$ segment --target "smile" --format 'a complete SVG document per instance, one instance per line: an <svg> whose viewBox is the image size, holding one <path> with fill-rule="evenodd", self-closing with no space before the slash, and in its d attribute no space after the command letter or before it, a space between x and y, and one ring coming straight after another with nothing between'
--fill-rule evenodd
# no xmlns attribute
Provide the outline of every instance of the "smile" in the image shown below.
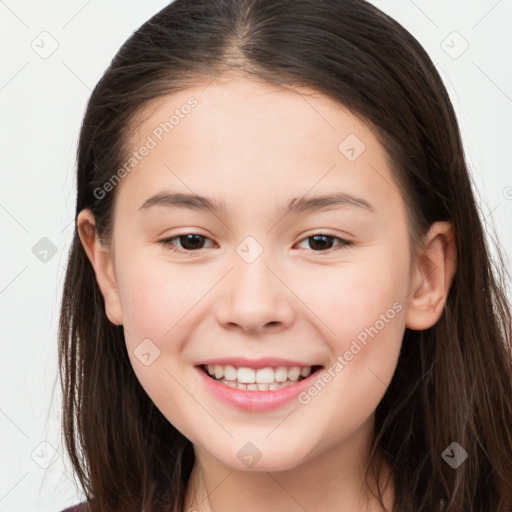
<svg viewBox="0 0 512 512"><path fill-rule="evenodd" d="M231 388L250 391L275 391L295 384L308 377L311 373L315 373L322 366L296 366L290 367L284 366L257 368L244 367L244 366L237 367L232 365L217 365L200 365L203 372L216 381Z"/></svg>

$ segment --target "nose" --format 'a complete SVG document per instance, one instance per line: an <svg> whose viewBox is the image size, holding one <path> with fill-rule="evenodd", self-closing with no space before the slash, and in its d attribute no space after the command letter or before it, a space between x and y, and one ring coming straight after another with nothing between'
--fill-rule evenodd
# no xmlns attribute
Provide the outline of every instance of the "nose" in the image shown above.
<svg viewBox="0 0 512 512"><path fill-rule="evenodd" d="M259 258L249 263L235 254L233 260L233 268L224 279L218 295L217 318L220 324L229 329L237 329L249 332L258 332L270 328L277 330L289 327L295 318L294 296L289 285L281 274L285 273L275 269L270 257L269 259L264 251Z"/></svg>

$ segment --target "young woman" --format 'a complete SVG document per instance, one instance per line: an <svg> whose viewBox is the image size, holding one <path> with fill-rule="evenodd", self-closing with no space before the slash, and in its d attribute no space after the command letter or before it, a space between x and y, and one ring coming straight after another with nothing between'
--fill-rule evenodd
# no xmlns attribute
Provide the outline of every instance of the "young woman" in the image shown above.
<svg viewBox="0 0 512 512"><path fill-rule="evenodd" d="M401 25L362 0L176 0L138 29L121 48L91 95L81 130L78 153L76 228L68 263L60 322L60 362L64 397L63 426L68 453L88 499L75 510L108 511L308 511L503 512L512 510L511 316L499 267L493 266L464 157L457 121L445 87L425 50Z"/></svg>

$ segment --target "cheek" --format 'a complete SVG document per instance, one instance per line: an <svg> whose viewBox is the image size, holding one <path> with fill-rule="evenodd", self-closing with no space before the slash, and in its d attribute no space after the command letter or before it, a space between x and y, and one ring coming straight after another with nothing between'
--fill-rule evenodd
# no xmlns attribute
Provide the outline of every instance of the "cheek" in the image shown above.
<svg viewBox="0 0 512 512"><path fill-rule="evenodd" d="M189 319L189 313L193 310L194 306L208 290L208 284L204 278L204 274L194 271L193 266L175 265L160 261L153 257L146 260L142 258L126 260L123 266L119 281L119 290L125 328L134 335L135 339L131 339L131 343L136 343L145 338L153 339L158 344L179 332Z"/></svg>
<svg viewBox="0 0 512 512"><path fill-rule="evenodd" d="M179 363L182 351L193 328L194 318L194 307L207 290L204 275L202 279L192 269L188 270L182 265L172 265L157 261L153 256L152 261L135 258L126 259L119 275L119 288L123 313L125 341L131 363L138 380L155 405L178 429L186 427L186 416L180 412L191 408L190 397L179 383L183 381Z"/></svg>
<svg viewBox="0 0 512 512"><path fill-rule="evenodd" d="M332 411L328 421L328 429L333 438L338 438L341 432L347 433L356 429L374 412L382 398L395 372L404 332L404 310L400 298L400 286L391 278L384 279L366 268L364 272L354 271L330 282L327 288L332 300L330 306L327 300L317 304L323 321L335 332L325 331L324 337L332 350L332 358L326 370L298 399L304 405L310 418L315 419L325 416L326 409ZM326 437L325 430L321 435ZM319 438L318 443L324 442Z"/></svg>
<svg viewBox="0 0 512 512"><path fill-rule="evenodd" d="M363 262L344 267L325 267L320 271L316 269L310 280L302 272L299 293L316 318L321 320L325 337L331 341L332 348L341 353L349 348L351 340L359 335L363 340L368 329L375 325L379 331L389 330L390 324L397 324L398 310L402 310L403 293L406 283L406 277L399 271L400 263L393 263L389 258L385 264L381 258L379 266ZM316 325L321 324L316 320Z"/></svg>
<svg viewBox="0 0 512 512"><path fill-rule="evenodd" d="M366 400L376 407L393 376L397 363L405 328L405 317L404 294L407 278L402 269L406 267L406 258L397 257L390 252L388 256L384 253L378 266L363 268L351 275L351 291L342 301L344 309L339 311L335 329L339 334L334 338L333 347L341 363L339 385L347 390L360 390L356 393L362 401Z"/></svg>
<svg viewBox="0 0 512 512"><path fill-rule="evenodd" d="M353 411L355 422L360 421L376 408L395 372L405 327L405 315L404 299L407 282L403 269L408 267L408 256L405 249L398 254L389 245L373 252L367 261L362 258L357 262L334 271L332 267L326 270L325 278L317 275L319 284L315 287L304 285L302 292L309 306L322 321L324 336L331 349L332 357L325 379L329 382L318 383L304 398L304 403L312 402L310 410L314 414L321 414L321 409L331 403L338 403L341 411ZM332 421L338 426L339 417L335 416ZM323 396L317 400L316 395Z"/></svg>

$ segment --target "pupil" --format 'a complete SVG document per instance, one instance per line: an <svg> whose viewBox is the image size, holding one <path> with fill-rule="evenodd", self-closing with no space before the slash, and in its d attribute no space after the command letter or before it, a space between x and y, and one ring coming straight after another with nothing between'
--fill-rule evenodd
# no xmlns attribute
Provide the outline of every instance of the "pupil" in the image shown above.
<svg viewBox="0 0 512 512"><path fill-rule="evenodd" d="M180 236L180 242L185 249L191 250L198 248L203 240L204 237L200 235L194 234L187 234L189 235L184 235ZM195 241L200 243L193 243L195 238Z"/></svg>
<svg viewBox="0 0 512 512"><path fill-rule="evenodd" d="M310 240L314 243L310 242L311 249L315 249L315 244L318 244L317 248L322 249L328 249L332 247L332 243L333 237L326 235L316 235L312 237L310 237ZM329 242L325 242L326 239L330 239L330 244Z"/></svg>

